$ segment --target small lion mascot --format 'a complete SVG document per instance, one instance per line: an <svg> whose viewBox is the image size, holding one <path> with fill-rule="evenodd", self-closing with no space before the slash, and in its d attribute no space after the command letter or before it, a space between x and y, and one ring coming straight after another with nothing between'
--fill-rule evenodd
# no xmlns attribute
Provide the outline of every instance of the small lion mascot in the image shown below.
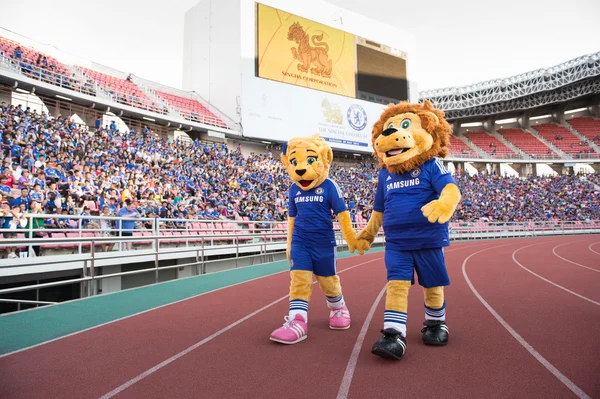
<svg viewBox="0 0 600 399"><path fill-rule="evenodd" d="M356 234L352 228L351 219L339 186L327 176L333 159L332 149L318 134L311 137L297 137L284 144L282 150L282 161L293 182L289 190L287 247L287 258L291 266L291 277L289 309L289 315L285 317L285 324L271 333L270 340L285 344L295 344L307 338L308 304L312 293L313 272L321 289L324 293L330 310L329 325L331 329L348 329L351 323L350 314L344 300L339 277L336 272L335 239L332 220L332 210L340 223L343 237L348 243L350 250L354 251L356 244Z"/></svg>
<svg viewBox="0 0 600 399"><path fill-rule="evenodd" d="M414 272L416 271L419 283L424 289L425 320L422 335L423 343L430 345L446 345L448 341L448 330L445 320L444 286L449 285L449 279L445 265L443 247L449 245L448 222L460 201L461 195L455 181L438 157L446 157L451 131L442 111L435 109L429 101L425 100L423 105L404 102L389 105L375 124L372 131L372 146L381 167L375 196L373 213L367 225L358 235L357 249L362 250L369 248L382 224L386 238L385 259L388 279L383 335L372 347L372 353L386 358L401 359L406 349L406 327L409 289L414 282Z"/></svg>

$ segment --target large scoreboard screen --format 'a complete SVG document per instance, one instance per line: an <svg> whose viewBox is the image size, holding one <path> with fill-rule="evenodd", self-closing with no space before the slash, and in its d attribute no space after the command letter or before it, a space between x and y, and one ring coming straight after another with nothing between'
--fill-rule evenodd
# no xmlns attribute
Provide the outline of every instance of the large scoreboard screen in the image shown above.
<svg viewBox="0 0 600 399"><path fill-rule="evenodd" d="M327 92L353 98L369 99L369 94L397 101L408 99L408 89L405 58L386 53L375 44L368 45L358 44L359 38L349 33L261 4L257 4L256 76L267 79ZM370 43L367 39L360 42Z"/></svg>

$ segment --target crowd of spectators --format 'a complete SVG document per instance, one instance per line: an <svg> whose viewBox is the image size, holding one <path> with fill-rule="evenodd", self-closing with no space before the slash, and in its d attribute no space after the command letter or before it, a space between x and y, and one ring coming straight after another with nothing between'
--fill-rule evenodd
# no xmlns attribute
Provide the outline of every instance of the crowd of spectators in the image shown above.
<svg viewBox="0 0 600 399"><path fill-rule="evenodd" d="M243 155L240 147L230 148L221 143L165 141L145 127L140 131L119 132L115 122L103 127L99 119L91 129L61 117L54 118L42 113L2 103L0 109L0 146L2 153L0 167L1 215L4 219L4 229L24 225L16 222L37 203L44 214L59 215L45 220L45 227L56 229L69 229L79 226L67 216L97 214L137 218L161 218L164 227L176 228L182 224L175 219L241 219L246 217L252 222L282 221L286 219L289 178L279 159L279 152L271 147L263 154ZM458 174L456 178L463 195L454 220L459 221L489 220L505 222L554 219L583 221L600 218L600 194L592 182L578 176L534 177L525 178ZM333 166L330 176L341 185L354 221L369 220L379 166L372 162L362 162L346 168ZM104 230L116 226L81 217L82 228L94 224ZM138 226L152 227L152 222L141 219Z"/></svg>

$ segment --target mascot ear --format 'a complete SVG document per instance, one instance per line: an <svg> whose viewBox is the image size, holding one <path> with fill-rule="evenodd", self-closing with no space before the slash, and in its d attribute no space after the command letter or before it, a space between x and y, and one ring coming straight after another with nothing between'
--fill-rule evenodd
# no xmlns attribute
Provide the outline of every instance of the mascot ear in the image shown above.
<svg viewBox="0 0 600 399"><path fill-rule="evenodd" d="M327 145L322 147L320 151L320 155L323 160L323 164L327 166L331 165L333 161L333 153L331 148Z"/></svg>
<svg viewBox="0 0 600 399"><path fill-rule="evenodd" d="M284 142L282 146L282 151L281 156L282 162L285 168L288 168L289 164L289 162L288 158L286 154L288 145L287 142Z"/></svg>
<svg viewBox="0 0 600 399"><path fill-rule="evenodd" d="M423 127L428 131L432 131L440 124L440 120L438 116L435 112L435 108L433 106L431 102L425 99L423 105L425 109L424 111L418 112L418 114L421 118Z"/></svg>

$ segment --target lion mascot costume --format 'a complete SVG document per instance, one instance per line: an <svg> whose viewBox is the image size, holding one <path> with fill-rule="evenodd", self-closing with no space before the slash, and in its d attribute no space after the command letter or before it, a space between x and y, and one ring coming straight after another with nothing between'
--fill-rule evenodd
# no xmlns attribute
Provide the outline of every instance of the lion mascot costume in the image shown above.
<svg viewBox="0 0 600 399"><path fill-rule="evenodd" d="M450 284L445 265L443 248L449 245L448 222L460 201L461 195L454 179L439 159L447 155L451 129L442 111L435 109L427 99L423 105L404 102L389 105L371 130L374 155L382 166L379 174L372 215L367 225L358 235L357 249L362 250L369 248L382 225L386 239L385 258L388 279L382 336L372 347L372 353L386 358L401 359L406 349L406 328L409 289L414 282L414 271L424 292L425 319L422 334L423 343L430 345L446 345L448 341L448 328L445 322L446 306L443 287Z"/></svg>
<svg viewBox="0 0 600 399"><path fill-rule="evenodd" d="M283 344L295 344L307 338L308 306L312 291L314 274L321 289L324 293L330 310L329 328L339 330L348 329L351 323L350 314L344 300L339 277L336 271L336 244L332 220L332 211L336 215L341 227L342 234L352 252L356 248L356 234L352 228L351 219L339 186L328 177L333 157L332 150L322 137L315 135L311 137L297 137L284 144L282 150L282 161L293 182L289 190L287 247L287 258L291 267L291 279L289 299L289 313L283 326L272 332L270 339Z"/></svg>

